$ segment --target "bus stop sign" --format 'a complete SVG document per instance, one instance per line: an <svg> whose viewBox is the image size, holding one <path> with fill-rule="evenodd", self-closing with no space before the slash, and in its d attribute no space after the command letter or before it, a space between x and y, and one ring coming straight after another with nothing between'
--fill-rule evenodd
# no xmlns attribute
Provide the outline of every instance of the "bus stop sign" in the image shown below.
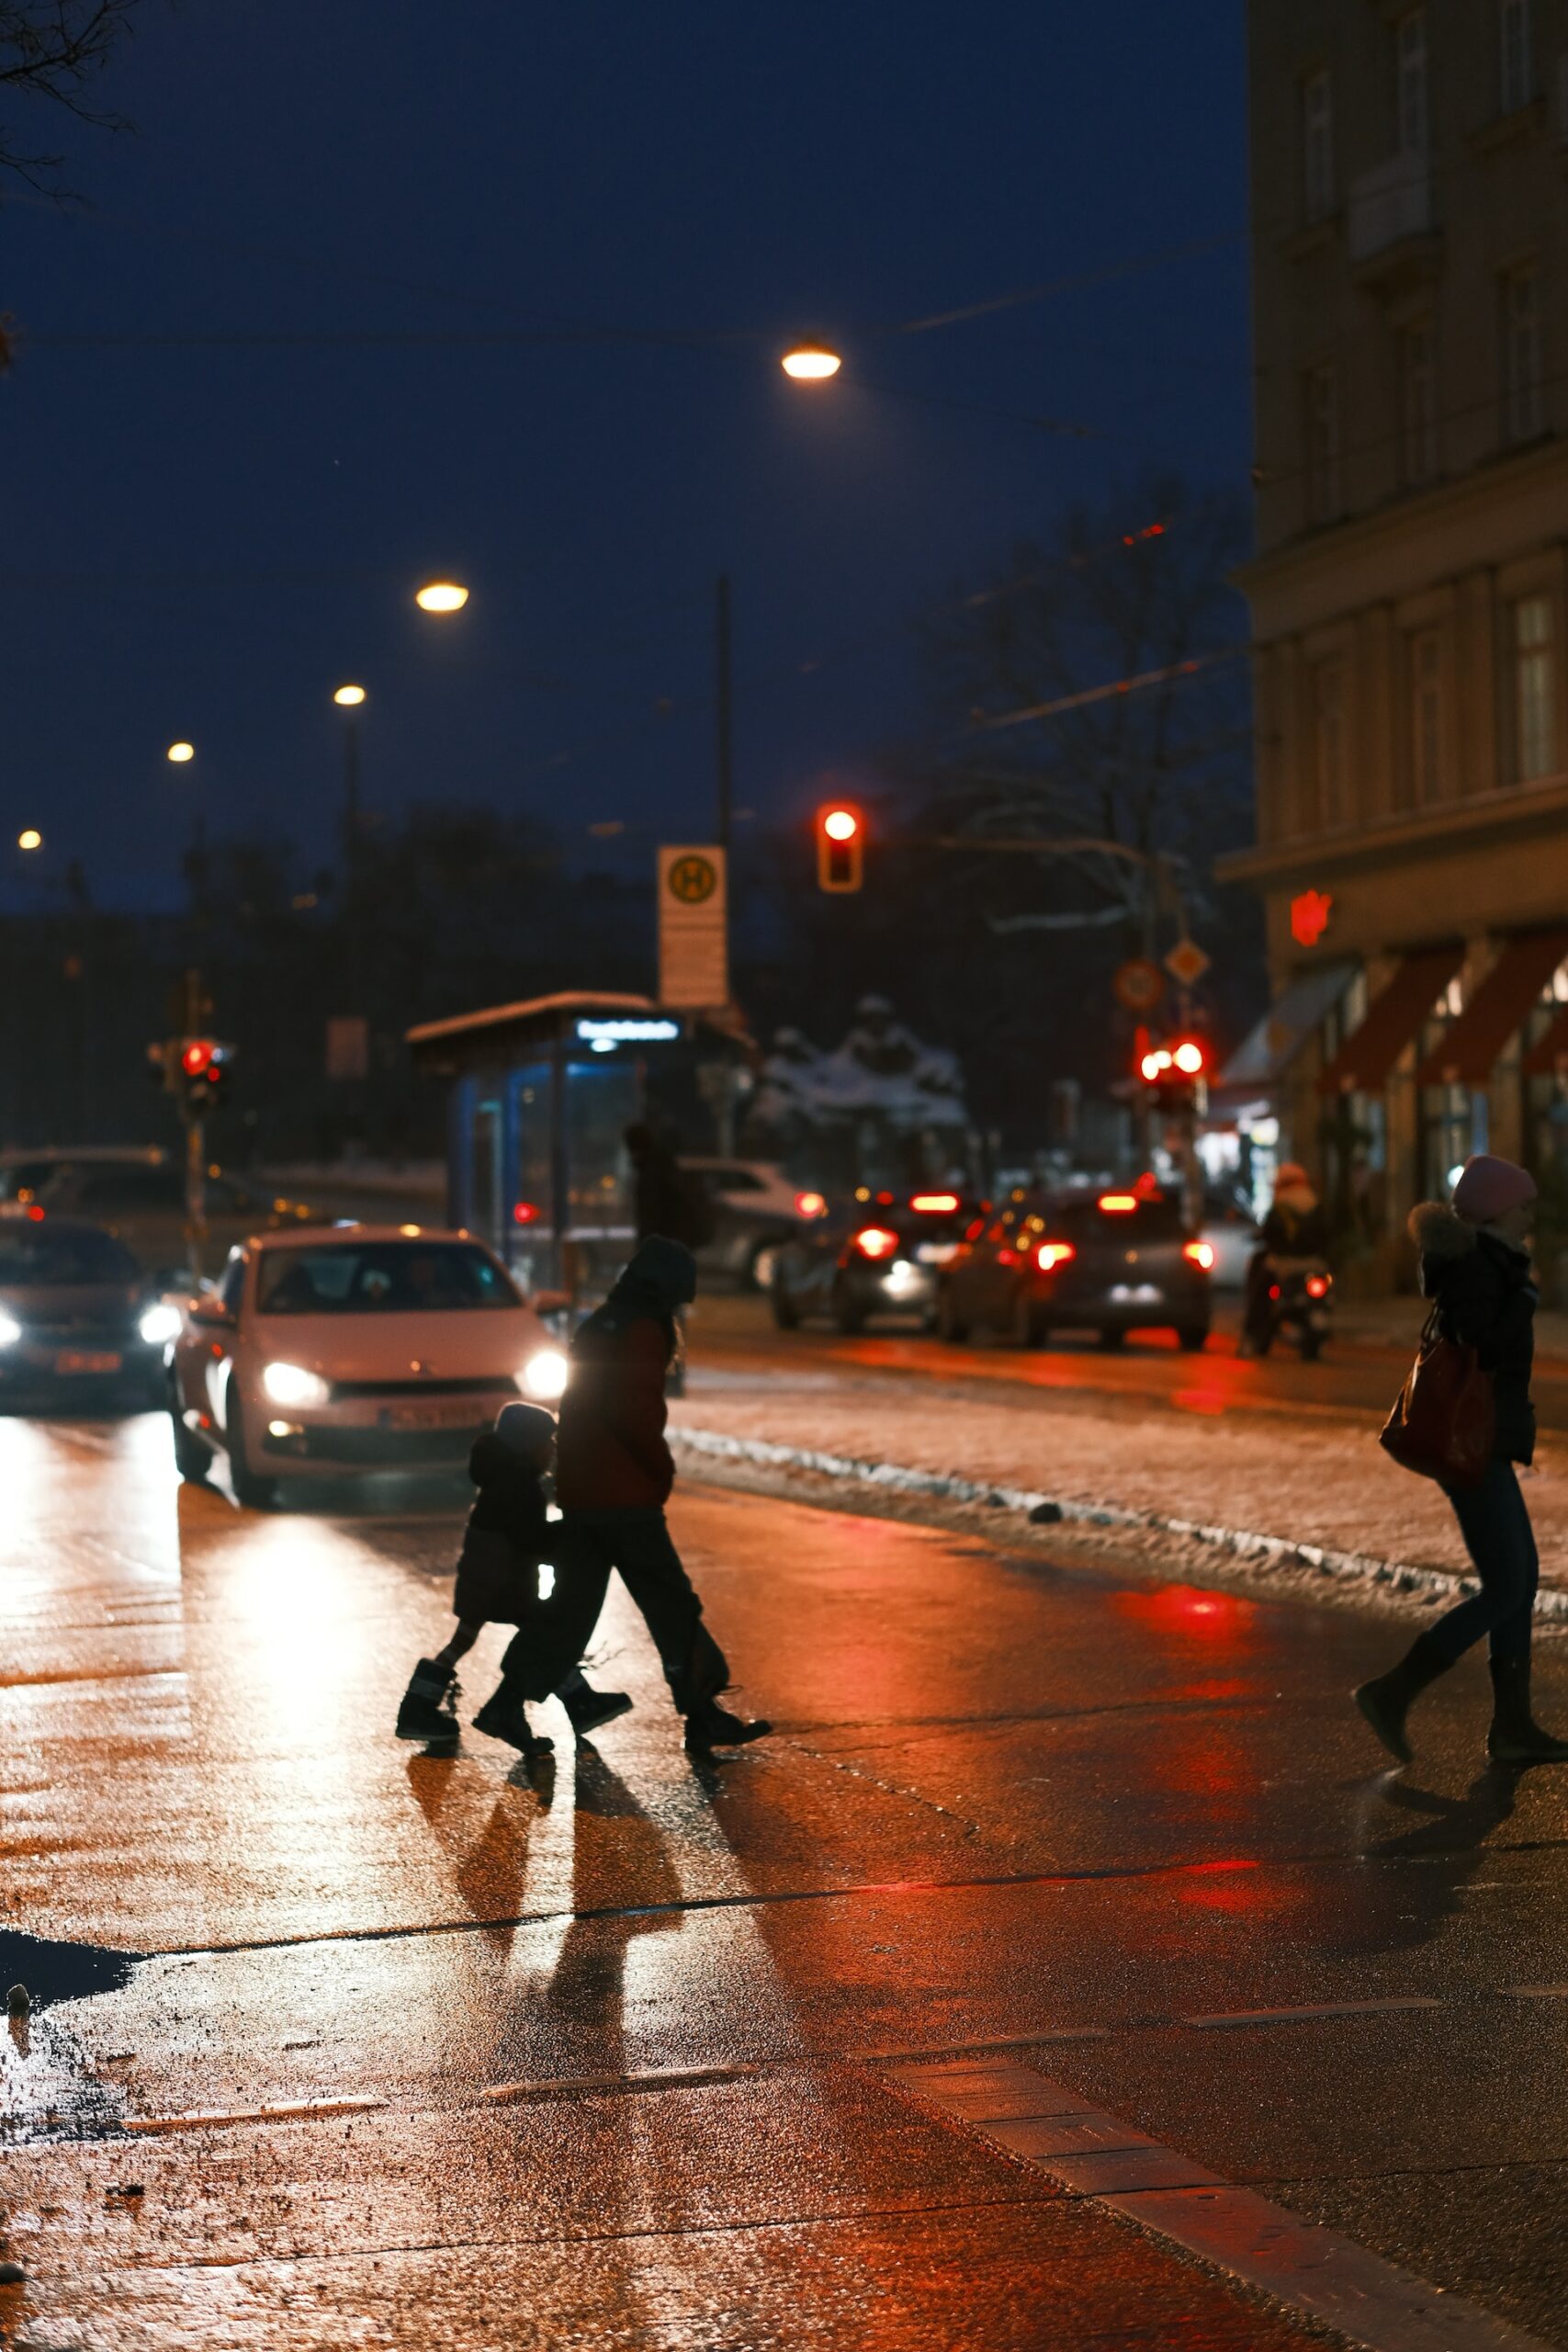
<svg viewBox="0 0 1568 2352"><path fill-rule="evenodd" d="M696 1011L722 1009L728 1001L726 852L718 846L661 846L657 853L660 957L660 1002L665 1007Z"/></svg>

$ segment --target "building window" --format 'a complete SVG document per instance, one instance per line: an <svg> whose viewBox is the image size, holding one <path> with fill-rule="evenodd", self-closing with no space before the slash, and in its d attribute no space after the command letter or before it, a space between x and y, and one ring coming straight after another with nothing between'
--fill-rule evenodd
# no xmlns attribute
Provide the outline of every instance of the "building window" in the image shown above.
<svg viewBox="0 0 1568 2352"><path fill-rule="evenodd" d="M1313 743L1308 773L1309 786L1306 831L1332 831L1343 825L1348 815L1345 669L1342 662L1321 662L1314 671L1313 682Z"/></svg>
<svg viewBox="0 0 1568 2352"><path fill-rule="evenodd" d="M1499 0L1499 60L1501 112L1507 114L1525 107L1534 96L1534 73L1529 0Z"/></svg>
<svg viewBox="0 0 1568 2352"><path fill-rule="evenodd" d="M1418 806L1429 806L1444 798L1447 768L1442 687L1441 640L1438 630L1424 630L1411 637L1409 650L1410 718L1410 766L1414 797Z"/></svg>
<svg viewBox="0 0 1568 2352"><path fill-rule="evenodd" d="M1430 321L1408 326L1401 335L1399 351L1403 471L1406 485L1415 486L1432 481L1438 470L1438 424L1437 383L1434 334Z"/></svg>
<svg viewBox="0 0 1568 2352"><path fill-rule="evenodd" d="M1308 487L1311 519L1321 524L1339 515L1342 504L1340 413L1338 370L1329 365L1307 371L1304 392Z"/></svg>
<svg viewBox="0 0 1568 2352"><path fill-rule="evenodd" d="M1301 119L1304 217L1309 225L1331 216L1336 208L1331 75L1326 68L1309 75L1301 86Z"/></svg>
<svg viewBox="0 0 1568 2352"><path fill-rule="evenodd" d="M1532 266L1510 272L1503 280L1503 347L1504 419L1506 438L1518 444L1537 437L1543 430L1543 377L1540 271Z"/></svg>
<svg viewBox="0 0 1568 2352"><path fill-rule="evenodd" d="M1555 673L1551 602L1545 594L1522 599L1513 606L1515 697L1515 771L1517 781L1527 782L1554 774L1556 762Z"/></svg>
<svg viewBox="0 0 1568 2352"><path fill-rule="evenodd" d="M1427 49L1425 8L1416 8L1401 17L1395 27L1397 144L1401 154L1424 158L1428 148Z"/></svg>

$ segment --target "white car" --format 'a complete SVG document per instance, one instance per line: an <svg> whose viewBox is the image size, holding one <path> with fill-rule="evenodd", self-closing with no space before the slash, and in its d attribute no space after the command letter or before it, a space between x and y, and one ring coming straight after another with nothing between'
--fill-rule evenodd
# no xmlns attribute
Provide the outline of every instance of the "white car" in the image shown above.
<svg viewBox="0 0 1568 2352"><path fill-rule="evenodd" d="M377 1470L424 1471L462 1466L474 1439L510 1400L555 1401L566 1386L567 1360L493 1253L466 1233L412 1227L312 1227L255 1236L235 1250L215 1290L186 1301L172 1357L172 1409L176 1465L186 1480L205 1480L218 1453L226 1455L234 1493L241 1503L265 1509L281 1480Z"/></svg>
<svg viewBox="0 0 1568 2352"><path fill-rule="evenodd" d="M766 1291L772 1287L780 1247L829 1211L823 1193L802 1189L776 1163L683 1157L681 1167L702 1180L716 1216L713 1237L695 1252L702 1271L742 1287Z"/></svg>

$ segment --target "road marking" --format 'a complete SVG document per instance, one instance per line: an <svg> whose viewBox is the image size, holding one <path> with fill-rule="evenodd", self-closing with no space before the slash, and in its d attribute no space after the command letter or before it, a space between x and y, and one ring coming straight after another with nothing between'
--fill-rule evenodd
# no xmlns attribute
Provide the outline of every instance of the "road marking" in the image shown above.
<svg viewBox="0 0 1568 2352"><path fill-rule="evenodd" d="M770 2063L724 2064L702 2068L648 2069L622 2075L513 2081L487 2086L480 2091L480 2098L490 2103L518 2103L591 2096L619 2096L646 2092L666 2092L752 2079L806 2061L783 2059Z"/></svg>
<svg viewBox="0 0 1568 2352"><path fill-rule="evenodd" d="M885 2077L913 2099L985 2137L1016 2158L1044 2172L1069 2192L1101 2205L1294 2310L1325 2322L1371 2352L1551 2352L1540 2340L1324 2228L1302 2221L1252 2191L1240 2189L1020 2063L940 2060L886 2068Z"/></svg>
<svg viewBox="0 0 1568 2352"><path fill-rule="evenodd" d="M1179 2021L1190 2029L1203 2030L1246 2027L1414 2009L1438 2009L1449 2006L1445 1999L1436 1996L1393 1996L1351 2002L1188 2016Z"/></svg>
<svg viewBox="0 0 1568 2352"><path fill-rule="evenodd" d="M366 2097L290 2101L243 2109L188 2112L176 2115L123 2120L124 2131L142 2134L166 2134L186 2131L260 2123L321 2120L379 2109L388 2104L383 2098Z"/></svg>

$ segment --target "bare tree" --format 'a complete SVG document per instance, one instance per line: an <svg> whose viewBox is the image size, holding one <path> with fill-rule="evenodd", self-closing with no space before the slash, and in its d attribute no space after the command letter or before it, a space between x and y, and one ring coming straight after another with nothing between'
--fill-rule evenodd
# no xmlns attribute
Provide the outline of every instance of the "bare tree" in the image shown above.
<svg viewBox="0 0 1568 2352"><path fill-rule="evenodd" d="M91 92L110 53L131 28L138 0L0 0L0 93L42 100L96 128L124 129L124 119L92 103ZM9 175L38 189L49 189L63 156L27 145L6 125L0 125L0 175Z"/></svg>

